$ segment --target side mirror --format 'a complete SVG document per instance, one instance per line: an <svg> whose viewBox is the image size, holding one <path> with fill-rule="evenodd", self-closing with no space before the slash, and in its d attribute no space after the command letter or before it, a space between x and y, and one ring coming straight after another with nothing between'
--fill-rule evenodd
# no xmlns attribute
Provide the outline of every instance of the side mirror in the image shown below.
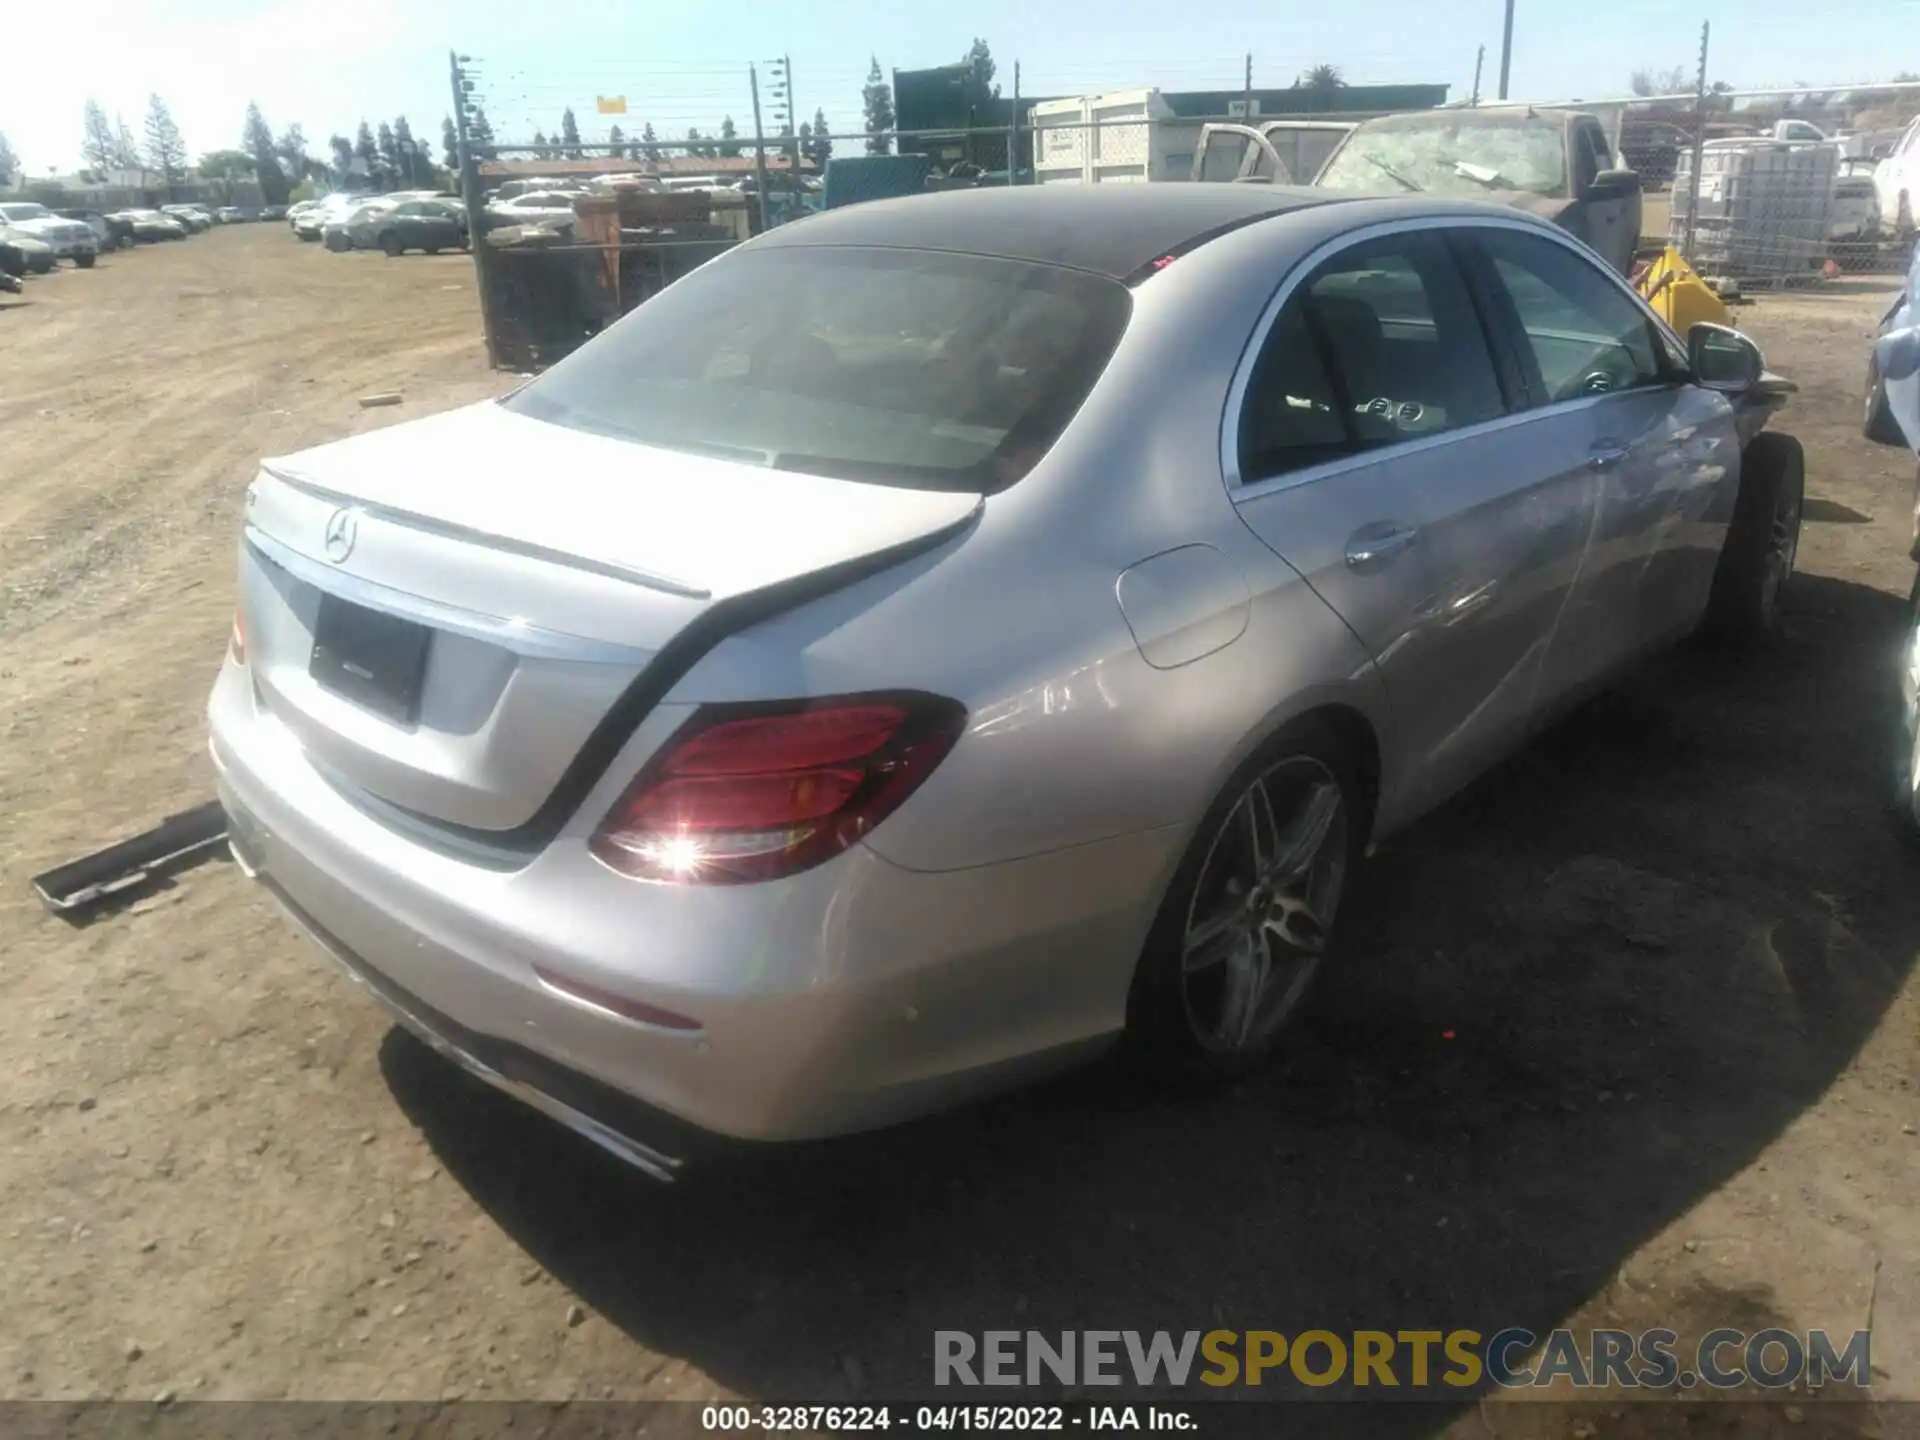
<svg viewBox="0 0 1920 1440"><path fill-rule="evenodd" d="M1588 186L1583 199L1590 201L1607 201L1625 198L1642 193L1642 182L1638 172L1627 169L1614 169L1600 172Z"/></svg>
<svg viewBox="0 0 1920 1440"><path fill-rule="evenodd" d="M1737 330L1705 322L1692 325L1688 337L1689 362L1694 382L1704 388L1731 395L1743 394L1758 383L1764 370L1764 359L1757 345Z"/></svg>

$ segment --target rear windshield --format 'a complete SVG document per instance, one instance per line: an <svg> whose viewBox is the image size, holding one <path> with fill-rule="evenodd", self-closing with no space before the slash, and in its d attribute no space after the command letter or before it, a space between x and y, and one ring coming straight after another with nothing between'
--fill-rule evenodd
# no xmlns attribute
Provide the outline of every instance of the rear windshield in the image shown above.
<svg viewBox="0 0 1920 1440"><path fill-rule="evenodd" d="M531 418L662 447L733 458L774 468L912 488L989 492L1012 484L1047 451L1076 411L1113 352L1130 312L1130 296L1121 284L1086 273L1002 259L908 250L795 246L742 252L691 273L502 403Z"/></svg>

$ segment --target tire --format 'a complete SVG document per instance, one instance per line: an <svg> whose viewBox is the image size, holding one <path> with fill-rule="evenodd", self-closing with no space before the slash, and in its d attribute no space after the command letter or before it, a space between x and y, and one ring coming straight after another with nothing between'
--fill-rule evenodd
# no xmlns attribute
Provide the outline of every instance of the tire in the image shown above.
<svg viewBox="0 0 1920 1440"><path fill-rule="evenodd" d="M97 258L96 254L84 253L74 257L77 268L84 269L89 269L93 267Z"/></svg>
<svg viewBox="0 0 1920 1440"><path fill-rule="evenodd" d="M1787 434L1764 432L1754 438L1742 454L1739 494L1714 579L1708 610L1708 628L1722 639L1738 643L1760 639L1776 629L1782 593L1794 570L1804 502L1804 453L1798 440Z"/></svg>
<svg viewBox="0 0 1920 1440"><path fill-rule="evenodd" d="M1128 1042L1141 1066L1158 1079L1176 1086L1225 1082L1268 1062L1335 944L1338 903L1361 858L1367 814L1351 756L1332 729L1310 718L1284 727L1237 770L1201 820L1170 884L1139 960L1128 1001ZM1265 873L1256 880L1256 856L1266 855Z"/></svg>
<svg viewBox="0 0 1920 1440"><path fill-rule="evenodd" d="M1898 670L1902 708L1901 745L1897 748L1892 799L1894 816L1899 827L1910 840L1920 841L1920 573L1917 574L1909 600L1908 617Z"/></svg>
<svg viewBox="0 0 1920 1440"><path fill-rule="evenodd" d="M1862 432L1865 438L1877 444L1903 447L1907 441L1890 411L1884 387L1877 369L1877 361L1870 352L1868 363L1867 383L1863 408Z"/></svg>
<svg viewBox="0 0 1920 1440"><path fill-rule="evenodd" d="M30 267L33 273L43 275L50 273L54 270L56 262L52 257L35 257L30 263Z"/></svg>
<svg viewBox="0 0 1920 1440"><path fill-rule="evenodd" d="M434 245L424 247L424 253L428 256L436 256L441 252L441 247Z"/></svg>
<svg viewBox="0 0 1920 1440"><path fill-rule="evenodd" d="M378 243L380 247L389 258L399 258L406 248L401 238L396 233L388 232L379 237Z"/></svg>

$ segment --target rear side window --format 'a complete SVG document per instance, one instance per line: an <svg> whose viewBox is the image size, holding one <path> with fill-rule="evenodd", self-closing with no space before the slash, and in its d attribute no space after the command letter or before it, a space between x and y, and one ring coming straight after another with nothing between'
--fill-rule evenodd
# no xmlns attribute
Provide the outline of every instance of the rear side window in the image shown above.
<svg viewBox="0 0 1920 1440"><path fill-rule="evenodd" d="M1653 321L1594 263L1553 240L1512 230L1490 228L1475 231L1475 241L1489 258L1499 287L1510 301L1528 345L1522 359L1536 403L1552 403L1664 383L1662 352Z"/></svg>
<svg viewBox="0 0 1920 1440"><path fill-rule="evenodd" d="M1239 437L1241 482L1249 483L1356 451L1378 448L1499 418L1506 408L1486 336L1445 240L1424 230L1361 243L1325 262L1289 299L1263 346L1243 402Z"/></svg>
<svg viewBox="0 0 1920 1440"><path fill-rule="evenodd" d="M1130 314L1130 295L1118 282L1074 270L978 256L878 248L790 246L741 252L691 273L502 403L526 416L662 447L722 456L776 468L905 487L969 491L1001 489L1017 480L1052 446L1110 359Z"/></svg>

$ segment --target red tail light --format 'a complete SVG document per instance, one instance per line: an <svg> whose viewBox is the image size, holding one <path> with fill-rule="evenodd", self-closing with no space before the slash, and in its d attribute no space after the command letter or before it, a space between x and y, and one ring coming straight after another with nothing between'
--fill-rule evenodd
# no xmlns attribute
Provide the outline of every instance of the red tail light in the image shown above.
<svg viewBox="0 0 1920 1440"><path fill-rule="evenodd" d="M777 878L815 866L851 846L908 797L942 760L960 734L965 711L954 701L921 694L875 694L779 704L702 708L645 768L595 832L591 849L603 862L628 875L687 883L741 883Z"/></svg>
<svg viewBox="0 0 1920 1440"><path fill-rule="evenodd" d="M235 663L244 665L247 659L245 640L243 614L236 608L230 635L230 654Z"/></svg>

